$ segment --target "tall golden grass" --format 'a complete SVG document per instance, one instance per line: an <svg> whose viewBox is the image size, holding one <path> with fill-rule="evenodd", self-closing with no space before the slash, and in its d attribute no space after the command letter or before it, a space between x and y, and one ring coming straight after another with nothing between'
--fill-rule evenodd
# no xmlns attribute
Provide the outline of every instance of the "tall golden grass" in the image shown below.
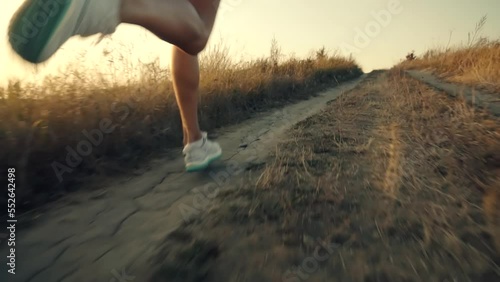
<svg viewBox="0 0 500 282"><path fill-rule="evenodd" d="M445 47L428 50L422 55L417 55L415 59L408 59L400 64L401 67L408 69L426 69L434 72L442 78L448 81L478 87L490 92L500 93L500 39L495 40L481 37L480 33L486 22L486 17L483 17L476 25L474 32L469 33L467 42L453 47Z"/></svg>
<svg viewBox="0 0 500 282"><path fill-rule="evenodd" d="M68 67L62 75L47 77L41 85L11 81L8 86L0 89L0 164L17 168L20 184L17 192L18 201L27 204L33 201L35 195L51 195L71 188L83 176L109 173L110 168L128 168L149 155L165 148L180 147L182 143L182 129L178 110L170 81L169 71L161 67L158 60L151 63L141 64L139 68L122 70L124 79L117 80L122 74L114 69L116 62L110 64L110 71L106 73L80 71L77 64ZM323 49L318 50L314 56L299 59L292 57L284 60L277 42L273 41L269 57L247 61L235 61L230 57L228 48L225 44L212 45L200 57L200 101L199 116L202 129L210 131L222 126L236 123L249 117L251 113L268 108L282 105L292 100L307 98L320 88L360 76L362 72L354 60L335 54L329 54ZM77 151L77 146L88 139L83 132L92 132L101 128L103 122L111 124L112 132L103 134L103 140L93 145L90 153L74 168L69 165L67 159L69 149ZM63 181L56 176L54 169L55 162L66 167L67 172L63 174ZM108 60L124 60L124 56ZM109 79L110 72L115 74Z"/></svg>
<svg viewBox="0 0 500 282"><path fill-rule="evenodd" d="M500 94L500 39L493 39L480 36L481 31L485 25L487 19L485 15L478 21L473 32L468 33L468 41L457 46L432 49L427 51L421 56L409 53L405 61L394 67L394 70L411 69L427 70L433 72L439 77L449 82L466 85L491 93ZM498 219L500 212L500 195L499 142L500 132L497 120L488 119L482 120L480 113L471 108L464 102L462 107L456 107L455 129L461 131L451 132L455 139L462 142L460 150L463 154L462 159L471 161L471 165L465 166L472 171L464 174L473 179L475 185L484 193L483 200L483 208L494 243L498 251L500 251L500 224ZM441 127L444 121L441 117L438 121ZM429 125L425 128L429 132ZM428 105L437 103L434 101Z"/></svg>

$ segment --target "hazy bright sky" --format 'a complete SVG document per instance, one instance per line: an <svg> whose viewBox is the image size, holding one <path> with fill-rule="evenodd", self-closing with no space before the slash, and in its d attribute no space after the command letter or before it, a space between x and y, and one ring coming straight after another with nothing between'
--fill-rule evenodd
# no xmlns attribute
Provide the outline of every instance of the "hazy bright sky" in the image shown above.
<svg viewBox="0 0 500 282"><path fill-rule="evenodd" d="M482 34L494 38L500 38L500 0L330 0L223 0L211 41L217 41L221 36L231 49L232 54L238 57L260 57L268 54L271 40L275 35L285 55L294 53L298 56L307 55L311 49L317 49L324 45L329 50L341 49L345 53L351 52L366 72L376 68L386 68L395 64L411 50L415 50L419 53L433 47L446 46L452 30L452 44L467 40L467 33L474 30L475 25L483 15L488 15L488 20ZM61 50L43 66L39 70L37 75L12 55L7 43L7 25L12 15L22 2L21 0L3 1L3 6L0 12L0 30L3 35L0 44L0 86L10 78L33 79L52 72L76 60L83 51L87 50L87 55L78 61L80 65L105 67L108 60L101 54L104 47L114 52L121 51L133 61L149 61L154 58L158 57L163 66L169 63L170 46L138 26L121 25L113 36L113 41L107 41L93 47L96 37L85 39L74 38L67 42ZM384 26L378 25L372 13L382 11L393 14ZM365 44L356 43L359 30L371 27L372 32ZM390 2L400 3L400 8L395 10L387 9ZM128 47L129 51L124 51L120 43ZM346 48L352 46L358 49Z"/></svg>

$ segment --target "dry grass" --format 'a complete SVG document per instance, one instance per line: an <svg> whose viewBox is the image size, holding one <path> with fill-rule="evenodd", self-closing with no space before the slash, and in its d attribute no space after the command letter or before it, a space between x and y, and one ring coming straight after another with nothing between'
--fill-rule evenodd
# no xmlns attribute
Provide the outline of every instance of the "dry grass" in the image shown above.
<svg viewBox="0 0 500 282"><path fill-rule="evenodd" d="M464 84L481 88L489 92L500 93L500 40L493 40L478 36L487 18L483 18L477 25L475 31L469 35L469 39L467 43L454 47L446 47L429 50L421 55L417 55L417 58L413 60L407 60L400 64L401 67L408 69L425 69L433 71L438 75L446 80L451 82Z"/></svg>
<svg viewBox="0 0 500 282"><path fill-rule="evenodd" d="M189 236L184 242L169 236L157 259L159 270L152 281L166 281L178 274L202 275L206 281L304 281L296 275L283 276L288 269L293 272L312 255L319 239L337 246L334 252L312 272L305 272L309 281L496 281L500 276L500 245L494 246L500 235L498 217L499 211L500 123L486 113L476 111L461 100L454 100L394 71L386 74L371 74L360 87L336 100L323 112L299 123L290 132L289 139L279 146L273 161L269 162L248 185L219 194L222 205L177 231ZM193 243L209 241L213 255L189 261L178 259L179 255L193 250ZM180 281L197 281L184 276Z"/></svg>
<svg viewBox="0 0 500 282"><path fill-rule="evenodd" d="M35 195L47 195L64 191L72 187L80 177L93 174L103 174L133 166L142 158L161 149L181 146L182 129L168 70L161 68L158 61L141 65L140 69L133 69L123 54L106 53L104 58L110 62L108 73L85 72L78 69L78 64L71 66L60 75L47 78L41 86L12 81L8 87L0 89L0 164L17 168L17 178L20 183L18 191L18 205L31 201ZM236 62L229 57L226 45L214 45L204 52L201 58L201 86L199 114L202 128L209 131L248 118L250 113L285 104L295 99L305 99L320 88L357 77L362 73L354 61L334 54L329 55L319 50L317 56L303 59L291 58L284 60L277 43L273 42L270 57L257 60ZM81 163L74 168L67 163L68 148L77 149L77 145L88 138L82 133L98 130L102 121L109 122L114 126L112 132L103 134L102 142L92 145L91 154L83 157ZM59 182L52 166L56 161L72 171L63 174L63 181Z"/></svg>
<svg viewBox="0 0 500 282"><path fill-rule="evenodd" d="M393 85L401 85L394 88L395 92L411 93L404 99L394 99L392 114L406 117L402 126L408 130L408 136L411 141L408 145L411 149L405 157L410 164L425 163L429 165L426 175L432 171L443 178L427 183L429 189L433 189L452 200L460 201L459 195L443 191L435 188L444 188L449 191L451 187L460 188L464 196L462 200L466 201L470 204L475 204L471 198L480 195L484 198L477 204L484 206L481 209L490 220L500 211L498 204L498 196L500 188L500 123L498 119L483 111L475 109L462 99L451 100L441 93L437 93L426 86L405 77L395 70L391 75ZM414 170L410 170L406 167L400 170L407 185L413 182L415 187L421 186L425 183ZM500 235L497 231L492 234L497 239ZM467 188L474 190L468 197L470 190L463 190ZM494 225L499 226L497 221Z"/></svg>

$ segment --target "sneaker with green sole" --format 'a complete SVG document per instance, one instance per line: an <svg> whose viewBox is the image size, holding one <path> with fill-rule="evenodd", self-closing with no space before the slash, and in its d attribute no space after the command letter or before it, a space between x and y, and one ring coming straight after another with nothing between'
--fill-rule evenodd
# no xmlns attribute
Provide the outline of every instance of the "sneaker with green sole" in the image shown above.
<svg viewBox="0 0 500 282"><path fill-rule="evenodd" d="M15 52L26 61L37 64L48 60L67 40L73 36L78 35L85 37L97 34L108 35L115 32L116 28L120 22L120 10L121 0L26 0L17 11L11 20L8 30L8 34L9 42Z"/></svg>
<svg viewBox="0 0 500 282"><path fill-rule="evenodd" d="M185 163L187 172L191 172L200 171L205 169L213 162L219 159L222 155L222 151L220 146L218 143L208 140L206 132L202 132L202 139L195 142L187 145L183 150L183 154L185 155Z"/></svg>

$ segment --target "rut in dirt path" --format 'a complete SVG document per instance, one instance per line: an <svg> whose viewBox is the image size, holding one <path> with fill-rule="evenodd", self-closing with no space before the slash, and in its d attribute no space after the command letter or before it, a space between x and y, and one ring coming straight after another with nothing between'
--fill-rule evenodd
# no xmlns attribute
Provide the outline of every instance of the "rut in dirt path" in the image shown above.
<svg viewBox="0 0 500 282"><path fill-rule="evenodd" d="M153 262L158 268L150 280L154 282L169 281L294 281L493 281L500 277L499 239L497 216L500 209L494 199L498 193L498 165L493 161L500 150L499 121L484 113L474 111L461 101L452 100L416 81L395 73L373 72L355 89L334 101L322 112L297 124L277 148L274 162L247 174L248 184L218 194L219 206L177 230L166 239Z"/></svg>

